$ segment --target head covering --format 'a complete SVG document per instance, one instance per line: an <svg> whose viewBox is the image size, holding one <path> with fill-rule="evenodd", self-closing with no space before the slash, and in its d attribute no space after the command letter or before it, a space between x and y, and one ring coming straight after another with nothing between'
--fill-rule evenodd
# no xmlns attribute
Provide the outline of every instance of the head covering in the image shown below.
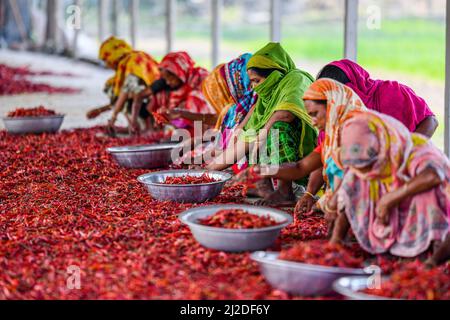
<svg viewBox="0 0 450 320"><path fill-rule="evenodd" d="M413 133L419 124L426 118L434 115L423 98L418 96L411 88L396 81L391 81L375 80L371 79L369 73L358 64L348 59L336 61L329 64L339 68L346 74L350 81L345 84L355 91L363 101L367 108L392 116L401 122Z"/></svg>
<svg viewBox="0 0 450 320"><path fill-rule="evenodd" d="M122 59L124 57L133 51L133 48L125 41L112 36L103 42L100 48L99 53L99 59L103 60L106 63L110 66L116 68L119 63Z"/></svg>
<svg viewBox="0 0 450 320"><path fill-rule="evenodd" d="M155 94L150 107L151 111L154 112L163 107L169 109L180 108L195 113L215 113L215 110L208 105L201 91L202 83L209 74L206 69L199 67L195 67L195 63L188 53L184 52L173 52L165 56L159 66L161 69L165 69L179 78L184 84L176 90L159 92ZM172 124L179 128L186 128L192 125L192 122L184 119L172 120Z"/></svg>
<svg viewBox="0 0 450 320"><path fill-rule="evenodd" d="M370 112L356 112L350 113L348 120L343 124L342 129L343 134L339 142L338 148L340 155L336 158L341 166L348 167L357 174L360 178L366 179L376 179L381 181L388 182L394 186L398 186L399 181L408 181L409 179L405 174L409 159L412 154L414 148L418 146L426 146L427 140L424 136L417 134L411 134L406 127L397 120L393 118L377 112L372 111ZM350 158L356 159L362 157L355 152L350 156L348 149L358 144L361 151L365 150L374 156L374 161L369 172L360 172L357 167L346 165L344 161ZM358 135L358 143L354 135Z"/></svg>
<svg viewBox="0 0 450 320"><path fill-rule="evenodd" d="M341 132L341 146L339 156L339 160L343 167L353 167L358 169L365 168L372 164L377 160L380 149L380 146L376 135L371 132L366 122L361 125L361 121L349 126L344 125Z"/></svg>
<svg viewBox="0 0 450 320"><path fill-rule="evenodd" d="M322 162L324 166L324 171L325 173L328 163L328 159L333 156L333 151L337 149L339 138L339 130L344 121L348 118L349 113L354 110L366 110L366 108L361 100L355 92L348 87L341 84L334 80L324 78L316 81L307 89L303 97L304 100L326 100L327 102L325 136L322 149ZM325 181L328 181L328 177L324 174Z"/></svg>
<svg viewBox="0 0 450 320"><path fill-rule="evenodd" d="M104 42L100 48L99 58L117 69L113 81L113 94L117 97L120 93L122 87L128 75L133 75L144 81L145 85L149 85L159 78L160 74L158 67L158 64L151 56L144 52L138 51L133 51L130 45L129 45L123 40L112 37ZM111 81L106 84L111 86Z"/></svg>
<svg viewBox="0 0 450 320"><path fill-rule="evenodd" d="M262 129L276 111L289 111L299 119L302 123L302 131L299 152L301 158L310 153L316 144L317 137L317 133L315 129L312 125L311 120L305 109L304 104L301 98L306 89L313 82L313 77L306 72L296 69L295 64L287 53L279 43L270 43L254 54L247 64L247 70L253 67L267 69L275 69L263 82L253 89L258 95L258 99L253 113L244 129L242 136L245 141L254 141L256 137L255 133Z"/></svg>
<svg viewBox="0 0 450 320"><path fill-rule="evenodd" d="M202 85L203 93L207 100L212 105L219 115L216 127L217 130L221 130L222 134L222 147L226 147L229 136L232 131L245 117L250 109L257 100L257 96L251 87L250 80L247 73L247 64L252 55L247 53L227 63L219 65L205 80Z"/></svg>
<svg viewBox="0 0 450 320"><path fill-rule="evenodd" d="M192 59L187 52L173 52L166 55L161 62L159 66L160 68L165 69L178 77L183 83L187 83L192 75L192 71L194 70L195 63Z"/></svg>

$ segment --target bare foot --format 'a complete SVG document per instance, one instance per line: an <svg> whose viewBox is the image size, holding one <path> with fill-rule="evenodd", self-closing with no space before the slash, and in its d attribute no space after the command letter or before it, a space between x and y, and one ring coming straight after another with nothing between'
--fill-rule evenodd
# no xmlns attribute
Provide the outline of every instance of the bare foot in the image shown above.
<svg viewBox="0 0 450 320"><path fill-rule="evenodd" d="M273 192L268 196L267 196L262 199L255 202L256 205L271 206L291 207L296 204L296 199L293 193L288 193L280 192L280 190L278 190Z"/></svg>

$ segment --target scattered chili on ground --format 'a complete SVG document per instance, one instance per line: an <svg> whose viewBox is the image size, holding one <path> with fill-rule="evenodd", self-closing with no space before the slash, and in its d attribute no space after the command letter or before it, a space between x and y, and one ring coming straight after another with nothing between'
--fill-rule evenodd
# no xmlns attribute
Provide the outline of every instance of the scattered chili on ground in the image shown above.
<svg viewBox="0 0 450 320"><path fill-rule="evenodd" d="M126 169L118 166L106 151L106 147L155 143L161 139L161 134L123 139L102 136L103 128L98 127L50 134L15 136L0 130L0 270L0 299L259 299L303 299L272 288L264 281L257 264L251 260L248 253L234 254L206 249L196 242L189 229L178 220L179 214L195 205L169 202L158 202L151 197L136 179L150 170ZM295 242L327 238L327 223L320 214L310 213L298 218L281 232L280 248L290 246ZM226 186L219 197L200 205L245 203L241 196L242 186ZM80 271L80 290L72 290L66 285L74 269Z"/></svg>
<svg viewBox="0 0 450 320"><path fill-rule="evenodd" d="M67 74L55 74L51 72L32 72L25 68L15 68L0 64L0 96L5 95L12 95L30 93L37 93L41 92L51 94L61 93L62 94L71 94L81 92L78 89L62 87L54 87L47 84L35 83L27 79L27 76L36 75L62 75L67 76Z"/></svg>
<svg viewBox="0 0 450 320"><path fill-rule="evenodd" d="M381 283L381 288L377 289L367 289L362 292L369 294L380 296L387 298L415 300L450 300L450 275L446 271L450 263L445 266L438 267L430 269L426 269L424 265L418 261L402 265L402 269L395 271L387 281Z"/></svg>

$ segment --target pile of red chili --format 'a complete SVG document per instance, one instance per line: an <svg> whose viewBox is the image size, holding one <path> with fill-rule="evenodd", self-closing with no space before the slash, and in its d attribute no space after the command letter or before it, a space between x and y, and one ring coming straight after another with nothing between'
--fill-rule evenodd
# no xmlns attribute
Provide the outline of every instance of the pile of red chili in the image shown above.
<svg viewBox="0 0 450 320"><path fill-rule="evenodd" d="M203 184L215 182L219 181L211 177L206 173L202 174L204 175L198 176L190 176L192 175L180 176L166 177L164 181L163 180L163 184L172 185L188 185Z"/></svg>
<svg viewBox="0 0 450 320"><path fill-rule="evenodd" d="M294 298L270 286L260 273L258 265L251 260L248 253L232 254L206 249L194 239L188 227L179 221L178 215L195 205L169 202L159 202L153 199L136 179L149 170L131 170L118 166L105 149L112 146L156 143L164 135L144 136L128 139L109 138L99 135L105 128L92 128L50 134L15 136L0 130L0 299L279 299ZM326 221L317 214L310 213L299 218L281 232L282 246L290 245L294 242L325 238L327 234ZM244 199L240 196L243 187L234 186L225 188L219 197L205 204L243 203ZM67 286L79 275L80 289Z"/></svg>
<svg viewBox="0 0 450 320"><path fill-rule="evenodd" d="M38 72L31 72L27 67L15 68L0 63L0 95L11 95L29 93L43 93L56 94L54 93L70 94L79 92L78 89L62 87L56 87L46 84L32 82L26 77L36 75L47 75L69 76L69 74L56 74L48 71Z"/></svg>
<svg viewBox="0 0 450 320"><path fill-rule="evenodd" d="M40 107L32 108L17 108L16 110L9 112L7 116L12 118L25 117L38 117L53 116L57 113L53 110L47 109L43 106L38 106Z"/></svg>
<svg viewBox="0 0 450 320"><path fill-rule="evenodd" d="M0 299L283 299L290 298L287 294L273 289L266 283L257 266L247 254L231 254L209 250L198 244L187 227L179 221L178 215L194 205L155 201L136 179L149 170L131 170L119 167L105 149L112 146L156 143L148 137L129 139L108 138L97 135L105 129L93 128L53 134L14 136L0 130L0 270ZM226 187L220 196L205 204L242 203L241 187ZM80 278L80 290L71 288L66 285L78 271Z"/></svg>
<svg viewBox="0 0 450 320"><path fill-rule="evenodd" d="M408 264L404 264L401 270L398 270L392 274L389 280L381 283L381 287L376 289L371 289L363 290L367 294L381 296L387 298L401 299L418 300L450 300L450 273L446 272L445 267L439 267L431 269L425 269L424 265L417 261Z"/></svg>
<svg viewBox="0 0 450 320"><path fill-rule="evenodd" d="M332 267L355 268L359 268L363 267L364 259L360 257L356 257L350 249L340 245L322 241L312 241L308 242L295 244L291 249L283 250L280 254L279 259L291 261Z"/></svg>
<svg viewBox="0 0 450 320"><path fill-rule="evenodd" d="M199 219L198 222L203 225L208 226L221 228L234 229L249 229L262 228L274 226L280 224L268 215L266 216L260 216L241 209L226 209L219 211L213 215L203 219Z"/></svg>

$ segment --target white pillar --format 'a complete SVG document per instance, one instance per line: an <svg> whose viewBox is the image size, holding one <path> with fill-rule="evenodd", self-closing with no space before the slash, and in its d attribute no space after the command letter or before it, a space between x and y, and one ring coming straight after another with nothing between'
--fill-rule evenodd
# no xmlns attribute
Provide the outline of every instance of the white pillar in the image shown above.
<svg viewBox="0 0 450 320"><path fill-rule="evenodd" d="M78 48L79 36L83 23L82 24L83 14L83 0L74 0L72 4L78 8L79 8L79 12L80 16L78 18L80 19L79 24L80 22L79 26L75 26L74 35L72 46L72 54L75 59L78 55Z"/></svg>
<svg viewBox="0 0 450 320"><path fill-rule="evenodd" d="M176 0L166 0L166 32L167 50L166 48L167 53L171 52L173 50L174 46L174 39L176 24L175 26L176 12Z"/></svg>
<svg viewBox="0 0 450 320"><path fill-rule="evenodd" d="M358 0L345 0L345 20L344 43L344 57L353 61L357 62L357 41L358 19Z"/></svg>
<svg viewBox="0 0 450 320"><path fill-rule="evenodd" d="M271 41L274 42L280 42L281 40L281 17L282 15L281 0L271 0Z"/></svg>
<svg viewBox="0 0 450 320"><path fill-rule="evenodd" d="M212 57L212 66L213 68L219 64L220 58L220 47L222 34L221 33L222 28L221 27L221 12L223 1L221 0L212 0Z"/></svg>
<svg viewBox="0 0 450 320"><path fill-rule="evenodd" d="M98 0L98 38L100 42L104 41L106 37L106 29L105 27L108 20L107 11L108 13L108 8L107 1L109 0Z"/></svg>
<svg viewBox="0 0 450 320"><path fill-rule="evenodd" d="M112 35L117 36L119 32L118 33L119 24L120 4L119 0L111 0L112 4L111 19L111 31Z"/></svg>
<svg viewBox="0 0 450 320"><path fill-rule="evenodd" d="M137 44L137 33L138 19L139 13L138 15L139 9L139 0L131 0L130 3L130 32L131 40L133 48L136 48Z"/></svg>
<svg viewBox="0 0 450 320"><path fill-rule="evenodd" d="M445 100L444 121L445 132L444 143L444 148L446 155L450 157L450 0L447 0L446 3L446 67L445 72L446 70L445 81Z"/></svg>

